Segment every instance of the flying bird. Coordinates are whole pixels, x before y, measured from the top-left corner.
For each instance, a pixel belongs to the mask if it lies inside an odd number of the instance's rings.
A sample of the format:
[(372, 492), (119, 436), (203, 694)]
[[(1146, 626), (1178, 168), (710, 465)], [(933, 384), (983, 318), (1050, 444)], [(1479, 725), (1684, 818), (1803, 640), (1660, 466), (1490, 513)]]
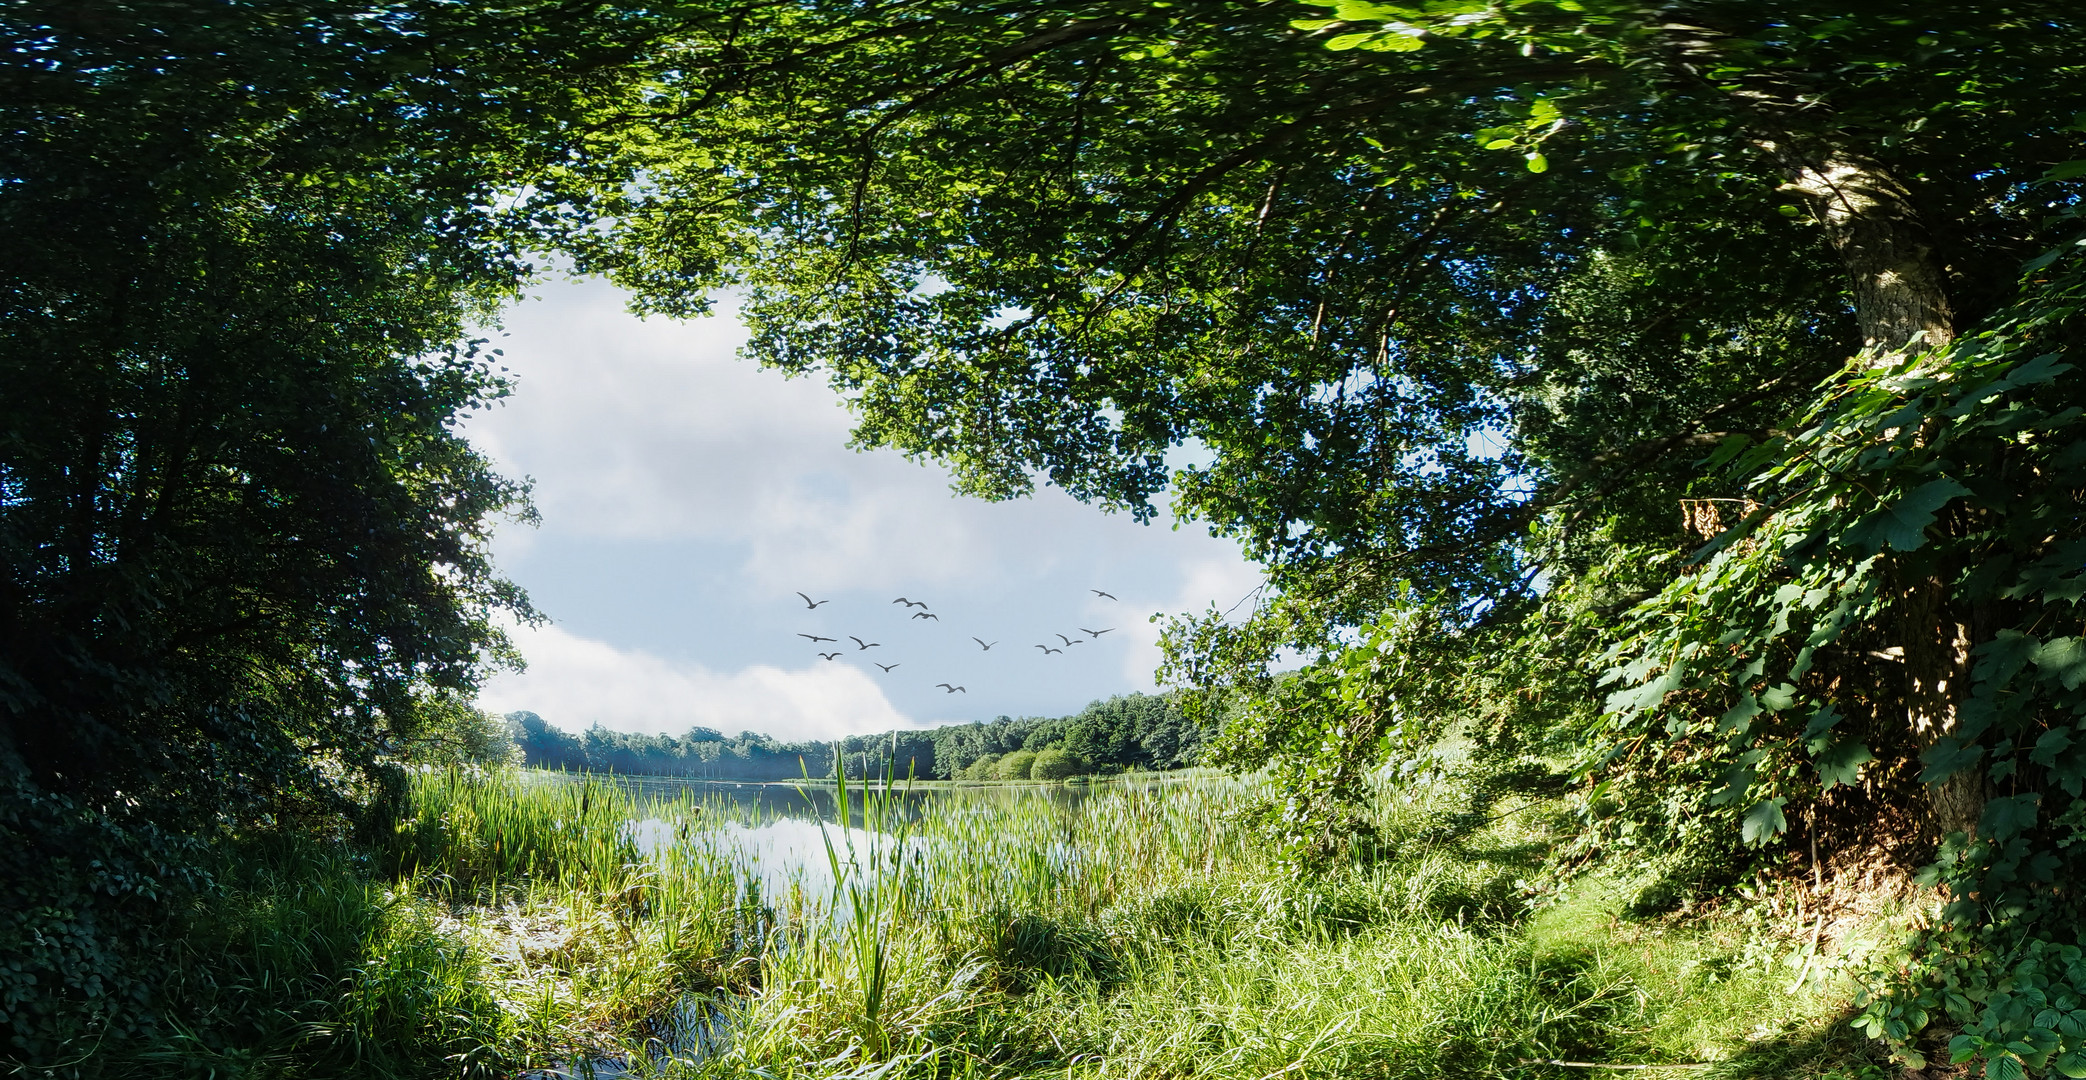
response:
[(1093, 638), (1097, 638), (1103, 634), (1110, 632), (1116, 628), (1107, 628), (1099, 630), (1093, 630), (1085, 628), (1080, 628), (1083, 632), (1088, 634)]
[(821, 637), (816, 635), (803, 633), (799, 633), (795, 636), (805, 637), (811, 640), (815, 643), (820, 642), (830, 642), (837, 641), (837, 639), (826, 637)]
[(814, 609), (823, 604), (831, 602), (830, 600), (813, 601), (807, 594), (800, 591), (795, 594), (803, 598), (807, 605), (807, 609)]
[(903, 604), (909, 607), (915, 607), (926, 608), (928, 605), (924, 602), (912, 601), (904, 597), (899, 597), (892, 602), (895, 604)]
[(818, 654), (825, 660), (830, 661), (841, 655), (841, 653), (836, 651), (837, 652), (822, 652)]
[(1067, 648), (1084, 642), (1070, 639), (1060, 633), (1053, 636), (1058, 636)]
[(938, 615), (927, 612), (919, 612), (912, 615), (912, 619), (931, 619), (939, 622)]
[(1089, 591), (1100, 597), (1106, 598), (1112, 600), (1117, 600), (1118, 598), (1107, 592), (1096, 589), (1090, 589)]
[(1055, 648), (1051, 648), (1046, 645), (1040, 644), (1033, 646), (1044, 651), (1046, 654), (1059, 653), (1063, 652), (1063, 649)]
[(967, 692), (966, 688), (962, 686), (957, 686), (946, 683), (936, 684), (940, 688), (945, 688), (946, 693)]
[(999, 642), (987, 643), (980, 638), (974, 636), (973, 640), (980, 644), (983, 650), (988, 651)]
[(857, 643), (859, 652), (872, 647), (880, 647), (881, 643), (869, 643), (858, 637), (849, 634), (850, 639)]
[(887, 673), (901, 665), (896, 663), (889, 665), (885, 665), (878, 663), (874, 666), (877, 666)]

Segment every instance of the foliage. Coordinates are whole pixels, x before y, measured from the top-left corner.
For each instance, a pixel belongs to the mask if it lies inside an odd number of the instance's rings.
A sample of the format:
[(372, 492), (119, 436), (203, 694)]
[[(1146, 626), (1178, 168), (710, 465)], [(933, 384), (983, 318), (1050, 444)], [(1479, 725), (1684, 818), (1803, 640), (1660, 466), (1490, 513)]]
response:
[[(1956, 929), (2036, 940), (2063, 919), (2023, 900), (2064, 875), (2043, 773), (2067, 770), (2068, 646), (2068, 397), (2049, 386), (2069, 301), (2055, 279), (2022, 293), (2015, 269), (2073, 229), (2082, 42), (2077, 10), (2062, 4), (1756, 3), (1334, 3), (1328, 19), (1222, 3), (1091, 8), (1075, 23), (1028, 22), (1040, 9), (944, 4), (919, 32), (834, 41), (825, 71), (747, 90), (769, 130), (751, 139), (708, 114), (675, 121), (599, 261), (656, 310), (676, 310), (673, 209), (742, 199), (764, 257), (743, 270), (756, 357), (785, 371), (822, 373), (858, 413), (857, 440), (946, 461), (963, 491), (1006, 498), (1044, 478), (1079, 496), (1148, 517), (1160, 490), (1267, 566), (1269, 586), (1244, 624), (1213, 611), (1168, 631), (1170, 674), (1236, 712), (1221, 759), (1278, 768), (1286, 830), (1326, 857), (1365, 823), (1354, 804), (1367, 770), (1387, 760), (1424, 773), (1436, 748), (1463, 738), (1484, 746), (1464, 759), (1506, 778), (1544, 749), (1577, 751), (1590, 784), (1585, 853), (1668, 839), (1734, 856), (1798, 827), (1830, 837), (1842, 819), (1909, 835), (1894, 860), (1962, 831), (1940, 856)], [(2056, 1053), (1992, 1019), (1970, 1049), (1996, 1068)], [(1502, 657), (1540, 701), (1506, 706), (1483, 669)], [(1605, 702), (1589, 677), (1612, 646), (1625, 689)], [(2025, 381), (1974, 401), (1957, 398), (2002, 375), (1977, 365), (2019, 366)], [(1686, 552), (1720, 532), (1729, 546), (1703, 566)], [(1168, 451), (1192, 441), (1207, 464), (1168, 466)], [(1972, 951), (2005, 969), (2013, 946), (1987, 940)], [(1660, 598), (1620, 626), (1613, 616), (1650, 591)], [(1307, 662), (1279, 679), (1267, 669), (1284, 652)]]
[(161, 928), (208, 883), (195, 849), (247, 829), (309, 828), (325, 838), (397, 789), (397, 763), (460, 731), (455, 703), (506, 650), (495, 617), (533, 617), (524, 597), (490, 566), (487, 533), (500, 517), (528, 514), (523, 485), (496, 476), (455, 425), (508, 390), (496, 356), (470, 335), (532, 272), (522, 248), (559, 216), (555, 165), (584, 141), (585, 120), (636, 91), (632, 24), (612, 11), (527, 2), (497, 10), (404, 0), (368, 4), (153, 0), (130, 5), (8, 5), (0, 19), (9, 47), (0, 63), (0, 219), (10, 240), (0, 258), (0, 812), (14, 853), (46, 858), (6, 885), (6, 1054), (26, 1068), (136, 1035), (173, 1006), (136, 999)]
[(1085, 773), (1090, 768), (1084, 759), (1062, 748), (1051, 747), (1038, 752), (1029, 769), (1030, 778), (1041, 781), (1056, 781)]
[(1033, 766), (1038, 758), (1037, 752), (1024, 749), (1011, 752), (999, 758), (993, 767), (993, 778), (1001, 780), (1017, 781), (1030, 779)]
[(836, 761), (850, 778), (876, 777), (884, 767), (896, 767), (898, 776), (922, 779), (993, 778), (970, 767), (979, 761), (1022, 749), (1038, 752), (1057, 745), (1097, 771), (1164, 770), (1198, 764), (1205, 730), (1186, 718), (1170, 696), (1135, 693), (1095, 701), (1076, 715), (1058, 718), (999, 718), (994, 721), (848, 737), (838, 740), (788, 742), (750, 731), (732, 737), (698, 726), (679, 737), (610, 731), (597, 727), (577, 736), (558, 730), (532, 712), (515, 712), (505, 717), (506, 737), (517, 747), (521, 764), (574, 771), (746, 780), (792, 780), (818, 775)]
[[(1281, 871), (1248, 818), (1249, 784), (1209, 779), (1111, 789), (1075, 804), (978, 792), (864, 804), (863, 831), (828, 825), (832, 859), (815, 843), (796, 887), (768, 893), (736, 831), (762, 824), (727, 802), (666, 798), (622, 807), (665, 821), (667, 842), (613, 876), (501, 877), (471, 905), (447, 884), (481, 863), (477, 848), (447, 847), (403, 878), (360, 879), (342, 852), (251, 852), (225, 902), (198, 909), (181, 965), (197, 1039), (180, 1054), (101, 1057), (112, 1073), (265, 1064), (306, 1075), (372, 1074), (454, 1073), (469, 1062), (528, 1071), (590, 1060), (665, 1076), (965, 1076), (1263, 1075), (1285, 1068), (1305, 1076), (1529, 1076), (1529, 1057), (1626, 1063), (1713, 1062), (1712, 1077), (1860, 1075), (1869, 1058), (1833, 1023), (1862, 947), (1844, 942), (1822, 976), (1791, 992), (1792, 944), (1806, 929), (1781, 889), (1693, 922), (1644, 921), (1626, 911), (1627, 881), (1597, 876), (1529, 913), (1520, 879), (1576, 821), (1555, 798), (1516, 802), (1517, 815), (1451, 834), (1463, 793), (1377, 784), (1366, 795), (1379, 853), (1316, 878)], [(505, 834), (532, 847), (611, 848), (622, 828), (575, 797), (601, 784), (551, 779), (519, 797), (531, 806), (558, 806)], [(412, 817), (425, 821), (513, 799), (512, 778), (457, 771), (417, 777)], [(292, 1007), (288, 1016), (241, 1008), (241, 994)], [(1887, 938), (1896, 925), (1884, 917), (1864, 927)], [(454, 1009), (406, 1010), (416, 996)], [(468, 1058), (463, 1035), (491, 1039)]]
[[(1916, 1060), (1910, 1039), (1939, 1014), (1966, 1028), (1960, 1054), (2086, 1073), (2074, 1036), (2043, 1010), (2086, 993), (2062, 952), (2081, 915), (2069, 884), (2082, 872), (2072, 853), (2086, 761), (2072, 751), (2086, 706), (2075, 656), (2084, 533), (2076, 494), (2086, 483), (2086, 407), (2071, 373), (2086, 272), (2059, 251), (2033, 268), (2020, 305), (1983, 331), (1940, 349), (1856, 362), (1833, 394), (1787, 436), (1731, 452), (1760, 510), (1707, 547), (1702, 564), (1636, 611), (1615, 649), (1614, 691), (1593, 749), (1617, 772), (1656, 784), (1675, 771), (1721, 770), (1721, 782), (1703, 803), (1682, 809), (1764, 845), (1841, 788), (1873, 788), (1914, 772), (1929, 788), (1975, 790), (1974, 815), (1955, 822), (1930, 873), (1950, 900), (1937, 926), (1914, 943), (1912, 967), (1887, 977), (1898, 988), (1875, 1003), (1863, 1023)], [(1906, 659), (1937, 645), (1955, 652), (1951, 676), (1968, 684), (1954, 724), (1917, 732), (1902, 719)], [(1904, 622), (1898, 610), (1923, 591), (1940, 625)]]

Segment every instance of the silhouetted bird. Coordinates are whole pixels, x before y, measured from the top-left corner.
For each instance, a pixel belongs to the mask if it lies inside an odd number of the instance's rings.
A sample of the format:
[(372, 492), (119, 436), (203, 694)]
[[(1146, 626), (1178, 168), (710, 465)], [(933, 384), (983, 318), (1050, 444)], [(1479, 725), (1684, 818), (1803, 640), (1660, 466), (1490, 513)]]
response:
[(967, 689), (962, 686), (957, 686), (945, 683), (935, 684), (939, 687), (944, 688), (946, 692), (952, 694), (958, 692), (963, 692), (967, 693)]
[(899, 597), (892, 602), (895, 604), (903, 604), (909, 607), (915, 607), (926, 608), (928, 605), (924, 602), (920, 602), (912, 601), (907, 598)]
[(821, 637), (816, 635), (803, 633), (798, 633), (796, 636), (806, 637), (814, 642), (830, 642), (837, 641), (837, 639), (826, 637)]
[(823, 652), (818, 654), (824, 659), (830, 661), (841, 655), (841, 652), (835, 652), (825, 653)]
[(1101, 590), (1095, 589), (1088, 590), (1099, 597), (1106, 598), (1112, 600), (1117, 600), (1118, 598), (1111, 594)]
[(919, 612), (912, 615), (912, 619), (930, 619), (938, 621), (938, 615), (927, 612)]
[(1070, 647), (1077, 644), (1084, 643), (1081, 641), (1077, 641), (1068, 638), (1064, 635), (1060, 634), (1053, 634), (1059, 637), (1066, 647)]
[(860, 638), (849, 634), (850, 639), (857, 643), (859, 651), (865, 650), (872, 647), (880, 647), (880, 643), (868, 643)]
[(1083, 632), (1088, 634), (1093, 638), (1097, 638), (1103, 634), (1110, 632), (1116, 628), (1106, 628), (1099, 630), (1093, 630), (1085, 628), (1080, 628)]
[(822, 604), (829, 603), (830, 600), (813, 601), (810, 597), (799, 590), (796, 594), (805, 600), (808, 609), (814, 609)]
[(980, 644), (983, 650), (988, 651), (999, 642), (986, 643), (980, 638), (974, 636), (973, 640)]
[(887, 673), (901, 665), (896, 663), (889, 665), (885, 665), (878, 663), (874, 665), (877, 666)]
[(1043, 651), (1047, 654), (1057, 653), (1061, 653), (1063, 649), (1052, 648), (1042, 644), (1038, 644), (1033, 646)]

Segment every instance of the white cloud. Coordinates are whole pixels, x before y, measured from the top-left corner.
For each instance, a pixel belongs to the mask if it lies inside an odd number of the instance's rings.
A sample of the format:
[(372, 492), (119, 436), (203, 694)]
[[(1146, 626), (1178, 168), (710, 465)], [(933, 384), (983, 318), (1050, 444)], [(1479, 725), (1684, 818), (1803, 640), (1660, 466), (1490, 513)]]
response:
[[(813, 379), (789, 380), (735, 356), (745, 332), (724, 304), (716, 317), (685, 322), (631, 317), (618, 290), (599, 282), (545, 282), (541, 299), (509, 310), (503, 348), (520, 381), (515, 396), (470, 423), (466, 434), (510, 475), (533, 477), (542, 529), (505, 529), (495, 544), (500, 563), (563, 628), (523, 642), (535, 668), (490, 688), (493, 708), (529, 708), (564, 726), (679, 731), (691, 724), (802, 735), (1075, 711), (1091, 699), (1151, 686), (1157, 630), (1148, 615), (1228, 607), (1258, 581), (1232, 541), (1210, 538), (1201, 525), (1140, 527), (1126, 515), (1106, 515), (1053, 489), (998, 505), (951, 495), (945, 473), (886, 451), (858, 453), (846, 448), (850, 419), (830, 388)], [(879, 635), (889, 673), (819, 661), (799, 633)], [(1058, 655), (1032, 648), (1082, 626), (1117, 630)], [(898, 594), (932, 601), (941, 622), (914, 622), (890, 604)], [(800, 588), (832, 603), (810, 613), (790, 594)], [(1094, 586), (1117, 593), (1120, 604), (1091, 597)], [(954, 696), (937, 687), (944, 680), (968, 688)], [(969, 638), (1006, 642), (987, 653)]]
[[(1181, 579), (1175, 591), (1156, 605), (1163, 613), (1201, 616), (1213, 603), (1220, 612), (1227, 611), (1262, 585), (1263, 578), (1259, 568), (1238, 558), (1203, 557), (1189, 560), (1180, 565)], [(1141, 619), (1126, 628), (1129, 646), (1124, 653), (1123, 676), (1135, 680), (1150, 680), (1162, 658), (1157, 639), (1166, 619), (1162, 617), (1156, 621)], [(1250, 601), (1230, 613), (1235, 620), (1250, 612)]]
[(602, 282), (546, 283), (543, 302), (520, 305), (508, 313), (507, 360), (519, 375), (516, 395), (467, 426), (470, 438), (511, 473), (534, 477), (538, 508), (569, 535), (654, 541), (721, 540), (744, 547), (740, 573), (765, 589), (887, 588), (905, 583), (974, 581), (997, 574), (1008, 561), (1038, 568), (1058, 560), (1068, 534), (1134, 527), (1052, 490), (1005, 505), (951, 497), (945, 473), (890, 451), (847, 451), (851, 419), (831, 389), (815, 378), (789, 379), (736, 357), (746, 333), (727, 304), (713, 317), (685, 322), (635, 319), (623, 309), (623, 294)]
[(553, 626), (513, 631), (514, 639), (529, 663), (527, 672), (496, 675), (480, 696), (480, 706), (496, 713), (527, 709), (565, 730), (580, 731), (597, 724), (614, 730), (677, 735), (698, 724), (732, 734), (751, 729), (787, 740), (825, 739), (918, 726), (892, 706), (877, 685), (861, 669), (835, 661), (793, 671), (763, 664), (724, 674), (579, 637)]

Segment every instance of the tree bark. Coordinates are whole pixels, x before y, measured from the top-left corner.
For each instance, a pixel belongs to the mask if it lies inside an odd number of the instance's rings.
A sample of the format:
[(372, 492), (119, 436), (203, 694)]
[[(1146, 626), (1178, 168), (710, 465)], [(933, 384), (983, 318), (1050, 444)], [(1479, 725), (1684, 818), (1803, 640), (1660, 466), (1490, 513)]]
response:
[[(1946, 285), (1946, 273), (1906, 186), (1881, 163), (1829, 141), (1803, 148), (1791, 140), (1759, 140), (1758, 145), (1775, 159), (1789, 181), (1785, 188), (1805, 196), (1850, 279), (1856, 320), (1868, 348), (1893, 357), (1912, 347), (1937, 348), (1953, 340), (1956, 330)], [(1967, 619), (1954, 609), (1946, 580), (1932, 571), (1905, 582), (1893, 612), (1893, 634), (1902, 648), (1905, 679), (1902, 700), (1907, 724), (1922, 752), (1956, 729), (1959, 709), (1968, 692), (1972, 634)], [(1935, 842), (1954, 832), (1973, 833), (1988, 793), (1981, 772), (1967, 771), (1928, 787), (1923, 825)]]
[(1947, 294), (1945, 270), (1916, 211), (1910, 191), (1882, 164), (1843, 147), (1829, 145), (1806, 149), (1787, 139), (1756, 141), (1777, 163), (1789, 181), (1784, 188), (1804, 196), (1849, 275), (1858, 325), (1868, 347), (1895, 353), (1919, 340), (1929, 347), (1945, 344), (1955, 336), (1954, 313)]

